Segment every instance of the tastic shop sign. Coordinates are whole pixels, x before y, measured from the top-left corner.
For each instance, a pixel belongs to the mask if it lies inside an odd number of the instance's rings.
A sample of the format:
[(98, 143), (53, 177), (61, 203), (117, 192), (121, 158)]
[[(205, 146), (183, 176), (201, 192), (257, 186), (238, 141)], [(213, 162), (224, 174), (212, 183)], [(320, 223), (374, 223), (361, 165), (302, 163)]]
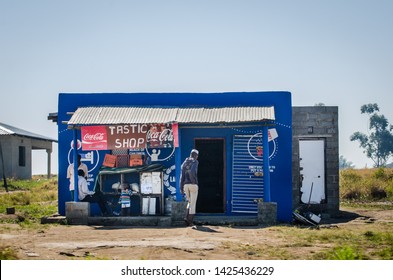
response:
[(106, 150), (127, 149), (131, 149), (158, 148), (168, 148), (173, 147), (173, 133), (170, 125), (158, 124), (149, 125), (147, 124), (130, 124), (126, 125), (96, 126), (85, 126), (81, 128), (82, 134), (82, 150)]

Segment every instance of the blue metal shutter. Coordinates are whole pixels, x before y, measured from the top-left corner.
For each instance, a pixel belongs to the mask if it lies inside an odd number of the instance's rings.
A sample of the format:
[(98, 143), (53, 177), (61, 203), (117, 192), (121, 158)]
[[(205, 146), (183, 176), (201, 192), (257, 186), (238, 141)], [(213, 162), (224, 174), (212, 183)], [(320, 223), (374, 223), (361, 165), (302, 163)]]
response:
[(257, 147), (262, 147), (262, 134), (258, 134), (254, 135), (233, 135), (233, 160), (232, 183), (232, 212), (245, 213), (257, 213), (258, 210), (257, 205), (257, 200), (263, 198), (264, 194), (263, 163), (262, 156), (257, 156), (256, 151)]

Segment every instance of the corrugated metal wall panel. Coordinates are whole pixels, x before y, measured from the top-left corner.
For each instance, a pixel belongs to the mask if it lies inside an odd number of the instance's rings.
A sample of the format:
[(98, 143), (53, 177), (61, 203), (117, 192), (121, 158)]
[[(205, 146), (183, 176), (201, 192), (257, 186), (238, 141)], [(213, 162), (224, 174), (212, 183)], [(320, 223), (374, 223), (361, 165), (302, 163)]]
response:
[(256, 200), (263, 198), (264, 194), (264, 181), (263, 176), (255, 176), (255, 169), (259, 170), (257, 171), (263, 170), (263, 162), (254, 158), (250, 155), (249, 150), (256, 148), (256, 143), (249, 141), (252, 136), (250, 135), (234, 135), (233, 140), (233, 154), (232, 187), (232, 212), (237, 213), (257, 213), (258, 208)]

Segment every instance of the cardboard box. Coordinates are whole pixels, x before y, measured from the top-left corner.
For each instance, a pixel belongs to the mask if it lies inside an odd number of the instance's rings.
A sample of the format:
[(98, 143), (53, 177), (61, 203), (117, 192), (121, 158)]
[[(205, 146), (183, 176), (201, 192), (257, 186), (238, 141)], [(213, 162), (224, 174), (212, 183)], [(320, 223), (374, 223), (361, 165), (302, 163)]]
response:
[(115, 167), (116, 165), (116, 161), (117, 157), (115, 155), (107, 154), (106, 154), (104, 159), (103, 166), (110, 167)]
[(152, 197), (143, 197), (142, 202), (142, 215), (156, 215), (156, 198)]

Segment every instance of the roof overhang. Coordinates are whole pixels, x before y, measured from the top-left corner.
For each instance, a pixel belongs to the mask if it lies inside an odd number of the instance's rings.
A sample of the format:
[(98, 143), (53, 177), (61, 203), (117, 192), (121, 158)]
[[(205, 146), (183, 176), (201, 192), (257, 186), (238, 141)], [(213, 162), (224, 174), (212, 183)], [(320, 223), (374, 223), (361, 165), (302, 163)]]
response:
[(101, 106), (99, 107), (79, 107), (73, 114), (71, 118), (67, 123), (71, 127), (79, 126), (98, 125), (140, 124), (174, 123), (185, 124), (203, 124), (232, 123), (245, 123), (252, 122), (271, 121), (275, 120), (274, 106), (264, 107), (185, 107), (168, 108), (162, 107), (113, 107)]
[(44, 136), (34, 133), (12, 126), (6, 124), (0, 123), (0, 136), (13, 136), (26, 137), (31, 139), (35, 139), (40, 141), (59, 142), (55, 139), (54, 139)]

